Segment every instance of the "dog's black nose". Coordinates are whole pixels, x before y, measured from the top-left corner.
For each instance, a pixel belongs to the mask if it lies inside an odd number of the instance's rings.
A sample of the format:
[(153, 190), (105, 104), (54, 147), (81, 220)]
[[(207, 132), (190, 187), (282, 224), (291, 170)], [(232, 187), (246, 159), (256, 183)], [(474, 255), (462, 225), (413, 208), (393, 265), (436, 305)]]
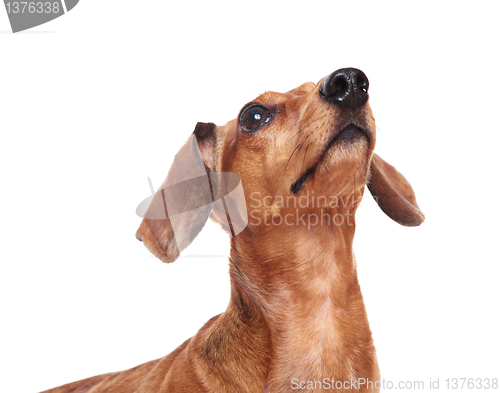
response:
[(319, 90), (320, 92), (320, 96), (325, 100), (336, 105), (353, 109), (367, 102), (368, 98), (368, 91), (369, 83), (368, 79), (364, 73), (358, 69), (354, 68), (344, 68), (336, 71), (324, 78)]

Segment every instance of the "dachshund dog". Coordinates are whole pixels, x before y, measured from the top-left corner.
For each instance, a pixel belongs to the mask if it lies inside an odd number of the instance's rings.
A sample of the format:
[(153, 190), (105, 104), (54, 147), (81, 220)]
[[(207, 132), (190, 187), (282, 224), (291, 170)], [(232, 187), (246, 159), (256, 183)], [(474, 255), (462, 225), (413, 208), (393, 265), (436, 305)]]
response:
[(378, 392), (380, 387), (379, 368), (357, 275), (356, 265), (352, 249), (355, 226), (354, 215), (363, 195), (366, 185), (382, 210), (395, 221), (406, 226), (419, 226), (424, 220), (411, 186), (397, 170), (374, 153), (376, 137), (374, 119), (368, 101), (368, 80), (364, 73), (355, 68), (344, 68), (334, 72), (317, 83), (306, 83), (286, 93), (265, 92), (242, 108), (238, 116), (223, 126), (207, 123), (198, 123), (191, 138), (177, 155), (166, 180), (153, 197), (136, 235), (154, 255), (164, 262), (173, 262), (198, 234), (209, 215), (231, 235), (230, 267), (231, 297), (226, 311), (210, 320), (192, 337), (167, 356), (125, 371), (97, 376), (47, 391), (53, 393), (189, 393), (197, 392), (240, 393), (307, 391)]

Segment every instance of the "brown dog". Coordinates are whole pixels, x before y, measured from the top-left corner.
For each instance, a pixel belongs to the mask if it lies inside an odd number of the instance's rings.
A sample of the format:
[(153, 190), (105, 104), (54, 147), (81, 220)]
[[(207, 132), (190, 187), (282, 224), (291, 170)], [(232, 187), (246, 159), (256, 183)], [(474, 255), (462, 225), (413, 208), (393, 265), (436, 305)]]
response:
[[(266, 92), (244, 107), (237, 118), (220, 127), (210, 123), (198, 123), (194, 132), (197, 143), (188, 142), (179, 152), (166, 180), (154, 197), (137, 234), (151, 252), (164, 262), (173, 262), (200, 231), (209, 214), (231, 234), (230, 274), (231, 280), (231, 300), (226, 311), (207, 322), (196, 335), (165, 357), (125, 371), (98, 376), (49, 390), (53, 393), (240, 392), (340, 391), (375, 392), (379, 390), (379, 369), (357, 276), (352, 247), (355, 228), (354, 215), (366, 184), (384, 212), (398, 223), (408, 226), (420, 225), (424, 220), (410, 185), (402, 175), (373, 152), (375, 145), (375, 123), (368, 101), (368, 80), (360, 70), (348, 68), (335, 71), (317, 84), (307, 83), (284, 94)], [(227, 196), (234, 188), (220, 173), (231, 173), (239, 176), (244, 194), (243, 203), (236, 197)]]

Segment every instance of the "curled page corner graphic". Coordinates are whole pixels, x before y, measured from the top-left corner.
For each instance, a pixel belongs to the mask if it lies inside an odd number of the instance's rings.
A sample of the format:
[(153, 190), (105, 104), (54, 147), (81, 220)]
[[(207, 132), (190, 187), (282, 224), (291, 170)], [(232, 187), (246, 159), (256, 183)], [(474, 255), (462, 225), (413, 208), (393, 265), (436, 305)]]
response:
[(228, 172), (211, 172), (205, 165), (200, 152), (195, 134), (193, 134), (179, 151), (175, 157), (166, 179), (155, 193), (149, 178), (150, 187), (152, 195), (143, 200), (136, 209), (136, 213), (144, 218), (143, 223), (152, 235), (170, 239), (170, 244), (179, 252), (185, 249), (194, 239), (203, 228), (209, 217), (220, 223), (225, 231), (232, 237), (237, 236), (246, 226), (248, 222), (246, 202), (242, 184), (238, 175)]
[(29, 1), (4, 0), (5, 7), (13, 33), (23, 31), (43, 24), (55, 19), (71, 10), (78, 4), (79, 0), (46, 0), (42, 1), (36, 0)]
[(136, 213), (139, 217), (160, 220), (170, 219), (174, 233), (181, 233), (180, 228), (187, 224), (203, 226), (210, 215), (214, 214), (218, 217), (223, 228), (233, 237), (239, 234), (248, 224), (247, 210), (243, 188), (239, 176), (233, 173), (225, 172), (210, 173), (210, 178), (206, 175), (185, 180), (168, 186), (164, 186), (158, 190), (161, 194), (160, 208), (149, 209), (153, 201), (154, 191), (137, 206)]

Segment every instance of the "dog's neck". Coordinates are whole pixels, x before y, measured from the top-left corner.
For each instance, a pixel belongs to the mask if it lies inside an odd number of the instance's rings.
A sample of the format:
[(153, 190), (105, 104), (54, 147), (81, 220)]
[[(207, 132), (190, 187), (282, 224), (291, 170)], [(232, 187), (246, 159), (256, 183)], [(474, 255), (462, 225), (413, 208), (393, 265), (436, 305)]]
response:
[[(353, 213), (349, 225), (319, 225), (311, 227), (283, 226), (277, 230), (271, 226), (257, 230), (248, 229), (232, 240), (231, 265), (232, 296), (230, 306), (222, 318), (227, 323), (228, 313), (241, 315), (241, 324), (251, 324), (252, 344), (242, 343), (243, 347), (267, 348), (266, 356), (261, 354), (258, 360), (261, 369), (267, 368), (266, 383), (272, 392), (290, 391), (293, 381), (321, 381), (325, 378), (346, 381), (362, 378), (375, 378), (375, 354), (362, 297), (358, 282), (352, 247), (355, 226)], [(234, 339), (245, 337), (239, 324), (238, 331), (232, 331), (226, 326), (221, 330)]]

